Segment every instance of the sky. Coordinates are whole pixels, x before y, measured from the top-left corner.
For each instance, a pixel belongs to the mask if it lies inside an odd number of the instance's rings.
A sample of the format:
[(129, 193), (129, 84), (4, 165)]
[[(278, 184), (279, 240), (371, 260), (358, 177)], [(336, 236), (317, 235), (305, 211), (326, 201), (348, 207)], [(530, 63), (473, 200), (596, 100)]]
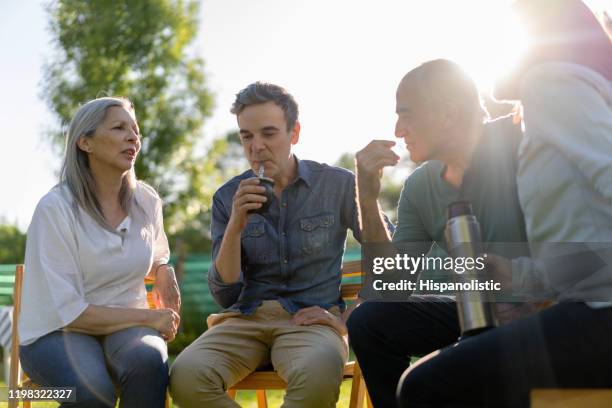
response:
[[(294, 95), (300, 107), (301, 137), (295, 151), (299, 157), (332, 163), (344, 152), (356, 152), (373, 139), (394, 139), (395, 109), (395, 89), (402, 76), (420, 63), (433, 58), (450, 58), (463, 65), (483, 89), (489, 87), (496, 75), (502, 74), (518, 56), (524, 41), (509, 11), (510, 0), (230, 0), (202, 0), (200, 16), (200, 30), (192, 51), (204, 59), (208, 86), (214, 95), (215, 107), (202, 132), (202, 146), (236, 128), (235, 117), (229, 113), (234, 94), (257, 79), (282, 85)], [(44, 135), (56, 122), (41, 95), (43, 63), (54, 55), (44, 3), (37, 0), (0, 0), (0, 127), (0, 222), (16, 223), (24, 231), (27, 227), (37, 202), (56, 182), (60, 159)], [(589, 4), (596, 11), (611, 8), (607, 0), (590, 0)], [(405, 153), (398, 142), (397, 151)]]

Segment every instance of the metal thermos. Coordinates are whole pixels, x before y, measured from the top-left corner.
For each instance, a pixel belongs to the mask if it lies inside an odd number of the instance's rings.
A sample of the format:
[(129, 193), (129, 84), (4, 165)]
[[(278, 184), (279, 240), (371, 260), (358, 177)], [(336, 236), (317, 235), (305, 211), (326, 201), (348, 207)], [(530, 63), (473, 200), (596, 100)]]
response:
[[(449, 204), (447, 211), (447, 222), (445, 234), (446, 242), (449, 253), (453, 258), (476, 258), (482, 256), (482, 243), (479, 223), (472, 210), (470, 202), (464, 201), (459, 201)], [(497, 321), (493, 305), (489, 300), (486, 292), (474, 291), (463, 291), (459, 290), (456, 296), (457, 307), (462, 337), (467, 337), (497, 326)], [(476, 279), (482, 282), (486, 280), (486, 270), (469, 269), (467, 267), (464, 273), (452, 273), (456, 283), (468, 283)]]

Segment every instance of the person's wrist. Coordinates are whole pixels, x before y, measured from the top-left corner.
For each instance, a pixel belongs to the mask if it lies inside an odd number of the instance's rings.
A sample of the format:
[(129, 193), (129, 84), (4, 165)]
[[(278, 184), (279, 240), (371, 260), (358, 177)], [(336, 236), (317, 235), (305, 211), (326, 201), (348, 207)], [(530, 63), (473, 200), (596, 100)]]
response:
[(239, 224), (234, 218), (230, 218), (227, 225), (225, 233), (231, 235), (240, 235), (242, 231)]
[(170, 264), (165, 263), (163, 264), (158, 265), (155, 271), (155, 276), (156, 278), (160, 276), (160, 274), (164, 274), (167, 276), (174, 276), (175, 272), (174, 267)]
[(374, 184), (365, 180), (359, 181), (357, 186), (358, 196), (360, 201), (369, 202), (377, 200), (380, 193), (380, 186), (372, 185)]
[(362, 211), (363, 212), (368, 212), (373, 211), (378, 212), (379, 208), (377, 197), (377, 196), (374, 195), (360, 194), (359, 199), (359, 204)]
[(148, 309), (137, 309), (140, 314), (138, 317), (138, 323), (143, 326), (154, 328), (153, 325), (154, 318), (155, 314), (154, 315), (154, 310)]

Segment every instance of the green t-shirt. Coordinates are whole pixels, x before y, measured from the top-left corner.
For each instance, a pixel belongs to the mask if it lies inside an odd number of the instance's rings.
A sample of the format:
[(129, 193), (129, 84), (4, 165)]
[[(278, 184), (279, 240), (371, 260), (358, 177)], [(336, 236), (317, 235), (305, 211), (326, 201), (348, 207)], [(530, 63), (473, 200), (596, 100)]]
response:
[[(506, 117), (486, 123), (480, 142), (474, 152), (471, 164), (464, 177), (463, 193), (461, 199), (470, 201), (480, 225), (482, 240), (487, 251), (511, 258), (526, 254), (526, 245), (508, 245), (503, 243), (512, 242), (527, 242), (524, 221), (518, 198), (516, 179), (517, 151), (521, 136), (520, 126), (513, 124), (511, 117)], [(460, 190), (453, 187), (443, 180), (442, 176), (445, 166), (442, 162), (432, 160), (421, 165), (407, 178), (400, 197), (398, 209), (398, 221), (393, 238), (394, 243), (420, 243), (412, 247), (416, 255), (427, 254), (432, 244), (436, 243), (439, 248), (445, 249), (444, 234), (447, 218), (446, 209), (451, 202), (460, 199)]]

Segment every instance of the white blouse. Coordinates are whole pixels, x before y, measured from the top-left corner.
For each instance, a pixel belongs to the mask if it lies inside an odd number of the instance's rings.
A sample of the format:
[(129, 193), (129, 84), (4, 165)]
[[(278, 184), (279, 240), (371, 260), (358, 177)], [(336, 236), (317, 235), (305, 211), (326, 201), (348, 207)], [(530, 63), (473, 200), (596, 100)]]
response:
[(153, 189), (139, 182), (134, 195), (136, 205), (117, 228), (116, 233), (104, 229), (80, 207), (75, 211), (71, 194), (66, 186), (56, 186), (39, 201), (27, 234), (21, 315), (19, 321), (20, 345), (26, 345), (51, 332), (63, 328), (73, 321), (90, 305), (133, 308), (147, 308), (144, 278), (154, 263), (167, 263), (169, 258), (168, 242), (163, 227), (161, 200)]

